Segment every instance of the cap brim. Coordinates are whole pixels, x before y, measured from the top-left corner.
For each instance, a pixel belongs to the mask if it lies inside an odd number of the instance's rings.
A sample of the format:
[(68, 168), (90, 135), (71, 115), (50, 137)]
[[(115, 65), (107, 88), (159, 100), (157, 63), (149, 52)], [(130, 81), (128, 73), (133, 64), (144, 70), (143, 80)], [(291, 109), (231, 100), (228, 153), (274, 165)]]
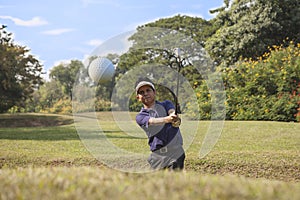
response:
[(139, 83), (138, 84), (135, 89), (136, 89), (136, 94), (140, 88), (147, 85), (150, 86), (154, 91), (155, 89), (154, 85), (150, 82), (147, 81), (143, 81)]

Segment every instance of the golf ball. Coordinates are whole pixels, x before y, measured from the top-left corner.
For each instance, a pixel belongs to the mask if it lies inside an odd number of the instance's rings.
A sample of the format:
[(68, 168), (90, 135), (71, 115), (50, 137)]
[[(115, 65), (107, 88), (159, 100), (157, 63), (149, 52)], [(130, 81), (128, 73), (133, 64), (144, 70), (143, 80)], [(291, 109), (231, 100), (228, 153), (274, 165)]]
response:
[(95, 82), (98, 83), (105, 83), (111, 81), (114, 75), (115, 71), (115, 67), (113, 63), (108, 59), (104, 57), (99, 57), (95, 59), (90, 63), (88, 70), (89, 77)]

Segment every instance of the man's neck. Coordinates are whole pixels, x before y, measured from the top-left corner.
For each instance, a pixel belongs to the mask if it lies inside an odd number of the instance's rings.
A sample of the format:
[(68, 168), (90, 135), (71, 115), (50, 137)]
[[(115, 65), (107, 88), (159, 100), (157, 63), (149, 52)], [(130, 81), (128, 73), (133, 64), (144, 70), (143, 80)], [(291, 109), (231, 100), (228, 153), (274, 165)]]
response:
[(147, 109), (154, 109), (155, 107), (156, 101), (155, 101), (151, 104), (147, 104), (149, 105), (144, 104), (144, 108)]

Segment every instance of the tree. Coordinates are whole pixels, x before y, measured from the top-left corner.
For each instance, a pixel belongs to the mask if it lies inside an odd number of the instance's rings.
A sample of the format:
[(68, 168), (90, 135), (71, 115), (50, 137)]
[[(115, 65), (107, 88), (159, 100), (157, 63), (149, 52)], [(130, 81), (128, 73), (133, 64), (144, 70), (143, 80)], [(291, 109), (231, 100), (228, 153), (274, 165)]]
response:
[(0, 28), (0, 113), (5, 112), (13, 106), (23, 107), (26, 100), (30, 98), (33, 93), (43, 82), (41, 75), (42, 75), (42, 66), (39, 62), (34, 56), (30, 54), (30, 50), (26, 47), (14, 44), (12, 37), (12, 33), (8, 33), (6, 30), (6, 26), (2, 25)]
[(63, 92), (72, 100), (72, 91), (74, 84), (77, 79), (78, 74), (80, 70), (84, 68), (84, 66), (82, 62), (77, 60), (71, 60), (71, 63), (66, 65), (65, 64), (61, 64), (53, 68), (50, 73), (50, 78), (59, 83), (63, 88)]
[(117, 72), (119, 76), (125, 73), (134, 66), (152, 63), (159, 63), (165, 65), (169, 65), (169, 58), (163, 56), (163, 51), (167, 51), (170, 53), (177, 47), (184, 49), (185, 57), (188, 57), (193, 64), (183, 69), (182, 73), (192, 84), (197, 80), (201, 79), (201, 76), (195, 67), (196, 65), (200, 65), (199, 61), (204, 51), (207, 39), (213, 35), (218, 28), (213, 20), (208, 21), (202, 18), (177, 15), (170, 18), (160, 19), (154, 22), (146, 24), (137, 28), (137, 32), (128, 39), (133, 41), (133, 47), (125, 54), (120, 57), (120, 61), (118, 65)]
[[(144, 65), (149, 66), (144, 74), (148, 74), (156, 84), (159, 91), (158, 99), (173, 99), (171, 92), (176, 93), (176, 82), (177, 73), (170, 73), (167, 68), (173, 66), (174, 62), (174, 49), (179, 48), (182, 50), (181, 58), (186, 58), (186, 62), (183, 63), (184, 67), (180, 72), (183, 77), (189, 81), (189, 86), (198, 87), (199, 80), (203, 79), (207, 72), (214, 70), (214, 66), (210, 64), (206, 63), (208, 54), (205, 51), (204, 47), (207, 39), (214, 33), (217, 28), (215, 25), (214, 20), (208, 21), (201, 18), (177, 15), (173, 17), (164, 19), (160, 19), (152, 23), (146, 24), (137, 28), (137, 32), (128, 39), (132, 41), (133, 45), (128, 52), (122, 55), (118, 64), (117, 73), (117, 79), (121, 79), (124, 74), (127, 80), (136, 80), (138, 75), (128, 78), (128, 71), (137, 67), (139, 67), (137, 71), (141, 72)], [(135, 110), (137, 109), (133, 94), (130, 104), (130, 109)], [(187, 90), (181, 84), (179, 94), (182, 96)], [(129, 92), (132, 88), (122, 90), (118, 94)], [(181, 83), (185, 82), (181, 79)], [(182, 106), (182, 110), (184, 110), (184, 106)], [(126, 87), (125, 85), (121, 87)]]
[(63, 92), (62, 87), (57, 81), (50, 81), (48, 82), (47, 82), (42, 86), (34, 93), (34, 99), (33, 103), (27, 105), (27, 110), (30, 111), (35, 111), (39, 112), (42, 111), (46, 111), (53, 107), (54, 104), (58, 101), (64, 99), (65, 95)]
[(267, 51), (269, 46), (275, 45), (279, 45), (287, 38), (297, 43), (300, 41), (300, 0), (232, 0), (234, 1), (225, 0), (225, 6), (211, 12), (217, 12), (216, 22), (220, 28), (207, 42), (206, 48), (215, 61), (219, 64), (224, 64), (225, 67), (233, 64), (241, 58), (250, 58), (255, 59)]

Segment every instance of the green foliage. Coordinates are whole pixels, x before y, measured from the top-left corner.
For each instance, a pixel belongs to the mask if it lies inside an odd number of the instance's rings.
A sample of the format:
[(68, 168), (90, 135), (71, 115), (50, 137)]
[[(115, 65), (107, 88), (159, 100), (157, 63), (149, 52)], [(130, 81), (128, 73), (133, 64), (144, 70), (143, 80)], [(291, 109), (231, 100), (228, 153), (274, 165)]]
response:
[(111, 101), (103, 99), (104, 98), (98, 97), (94, 103), (95, 107), (95, 111), (110, 111), (111, 109)]
[[(72, 113), (73, 88), (76, 81), (80, 81), (84, 83), (87, 76), (87, 72), (83, 65), (81, 61), (76, 60), (72, 60), (68, 65), (61, 64), (57, 66), (52, 69), (50, 74), (51, 80), (47, 82), (42, 86), (33, 94), (33, 98), (31, 102), (27, 102), (26, 112), (34, 112), (53, 113), (68, 114)], [(82, 111), (86, 111), (91, 109), (90, 103), (86, 103), (89, 104), (79, 109)], [(92, 91), (83, 90), (84, 86), (83, 89), (76, 92), (82, 92), (82, 94), (91, 92)], [(74, 102), (77, 106), (81, 103)], [(83, 99), (85, 95), (81, 95)], [(82, 99), (78, 99), (78, 101), (82, 101)]]
[[(207, 21), (201, 18), (178, 15), (170, 18), (157, 20), (156, 22), (146, 24), (137, 28), (137, 32), (130, 37), (129, 40), (133, 41), (133, 45), (128, 52), (122, 55), (118, 64), (116, 81), (120, 80), (124, 74), (138, 66), (140, 71), (143, 66), (148, 65), (148, 71), (145, 70), (144, 76), (151, 76), (157, 86), (158, 92), (158, 99), (164, 100), (168, 99), (172, 101), (175, 99), (171, 94), (176, 92), (174, 85), (170, 86), (170, 83), (176, 83), (176, 74), (168, 72), (168, 68), (171, 68), (173, 62), (172, 57), (174, 48), (181, 48), (184, 55), (181, 56), (190, 60), (193, 64), (186, 62), (182, 65), (186, 66), (181, 70), (180, 75), (184, 76), (190, 83), (202, 80), (202, 78), (199, 69), (194, 66), (200, 66), (202, 67), (200, 59), (203, 52), (203, 47), (207, 38), (213, 34), (217, 28), (214, 25), (213, 21)], [(134, 93), (130, 98), (129, 107), (131, 111), (136, 111), (140, 110), (141, 104), (136, 101)], [(125, 79), (131, 79), (136, 80), (140, 77), (136, 76)], [(157, 66), (161, 66), (160, 73), (157, 71)], [(124, 91), (132, 91), (133, 87), (129, 89), (124, 89)], [(184, 94), (184, 89), (181, 89), (180, 94)], [(185, 105), (181, 108), (185, 110)], [(121, 105), (128, 106), (123, 104)]]
[(235, 63), (241, 58), (250, 58), (254, 59), (260, 56), (268, 50), (268, 46), (279, 45), (284, 39), (288, 37), (296, 42), (299, 42), (300, 18), (300, 4), (299, 0), (255, 0), (233, 0), (230, 7), (227, 0), (227, 8), (223, 7), (215, 11), (219, 12), (216, 18), (216, 23), (219, 23), (220, 28), (213, 36), (208, 39), (206, 47), (212, 57), (218, 64), (222, 64), (226, 67)]
[(62, 64), (59, 65), (54, 67), (51, 71), (50, 74), (50, 78), (55, 81), (56, 81), (62, 86), (64, 94), (68, 96), (71, 100), (72, 98), (72, 91), (75, 81), (77, 80), (79, 71), (84, 68), (84, 66), (82, 62), (77, 60), (71, 60), (71, 63), (66, 65)]
[(8, 113), (15, 114), (16, 113), (20, 113), (18, 112), (24, 113), (25, 112), (25, 108), (20, 107), (16, 106), (14, 106), (10, 108), (7, 112)]
[[(156, 66), (170, 69), (174, 63), (172, 59), (173, 49), (178, 47), (184, 50), (182, 57), (186, 58), (191, 62), (186, 62), (180, 73), (189, 83), (198, 99), (196, 108), (194, 102), (183, 103), (182, 109), (192, 119), (199, 119), (208, 120), (214, 117), (220, 118), (212, 113), (225, 105), (216, 101), (223, 98), (225, 94), (212, 88), (213, 84), (220, 84), (217, 80), (209, 79), (209, 75), (221, 71), (224, 75), (224, 81), (226, 89), (226, 97), (227, 119), (240, 120), (265, 120), (288, 121), (300, 121), (299, 90), (299, 53), (300, 7), (298, 0), (223, 0), (225, 5), (210, 12), (219, 14), (214, 18), (208, 21), (201, 18), (177, 15), (173, 17), (158, 20), (138, 27), (137, 32), (128, 39), (134, 44), (124, 55), (110, 54), (106, 56), (117, 66), (115, 79), (111, 83), (95, 85), (96, 91), (81, 91), (96, 93), (89, 100), (79, 99), (75, 103), (80, 111), (89, 111), (94, 108), (98, 111), (106, 111), (111, 110), (111, 100), (113, 89), (117, 87), (122, 87), (115, 97), (118, 101), (118, 109), (123, 110), (129, 106), (130, 111), (139, 111), (141, 104), (136, 101), (133, 84), (141, 74), (151, 77), (157, 86), (158, 100), (174, 99), (170, 92), (175, 92), (174, 81), (176, 76), (169, 71), (157, 70)], [(84, 83), (87, 76), (87, 72), (82, 63), (76, 60), (67, 65), (62, 64), (53, 68), (50, 75), (51, 81), (40, 87), (42, 82), (39, 77), (41, 67), (36, 59), (31, 55), (26, 57), (29, 51), (25, 48), (13, 44), (11, 33), (7, 33), (3, 25), (0, 31), (1, 41), (0, 58), (1, 62), (0, 85), (0, 112), (63, 112), (69, 113), (74, 83), (78, 80)], [(186, 87), (182, 87), (178, 94), (185, 94)], [(290, 44), (286, 42), (280, 45), (284, 39), (295, 42)], [(207, 56), (212, 58), (214, 62), (208, 61)], [(90, 62), (97, 57), (92, 55)], [(125, 98), (130, 95), (128, 103)], [(145, 64), (151, 68), (144, 68)], [(123, 78), (127, 81), (124, 85)], [(84, 106), (82, 101), (87, 101)], [(138, 70), (139, 73), (131, 73)], [(205, 50), (209, 52), (208, 56)]]
[(6, 26), (2, 25), (0, 28), (0, 95), (0, 113), (8, 111), (11, 107), (15, 106), (15, 108), (21, 109), (25, 107), (24, 103), (28, 99), (30, 99), (33, 93), (43, 82), (41, 77), (42, 71), (42, 66), (39, 62), (34, 56), (30, 54), (30, 50), (28, 48), (14, 44), (12, 37), (12, 33), (8, 33), (6, 30)]
[(67, 99), (61, 99), (54, 103), (54, 105), (45, 112), (48, 113), (62, 114), (71, 114), (72, 112), (72, 101), (70, 99), (66, 98)]
[[(163, 28), (174, 31), (174, 30), (178, 31), (182, 34), (192, 38), (192, 40), (198, 43), (199, 45), (204, 46), (207, 39), (212, 36), (219, 27), (216, 25), (219, 25), (213, 21), (215, 20), (208, 21), (204, 19), (197, 17), (192, 17), (184, 15), (183, 16), (179, 15), (176, 15), (176, 16), (168, 18), (160, 19), (152, 23), (149, 23), (144, 26), (149, 27), (158, 27)], [(142, 25), (138, 30), (143, 27)]]
[(56, 81), (51, 81), (47, 82), (38, 89), (40, 90), (36, 90), (33, 95), (32, 100), (26, 102), (27, 106), (25, 111), (28, 112), (50, 112), (49, 108), (53, 107), (56, 102), (63, 99), (68, 97), (63, 93), (63, 89), (61, 84), (60, 84)]
[(199, 108), (199, 112), (198, 114), (198, 109), (195, 109), (191, 103), (188, 103), (187, 108), (187, 112), (186, 112), (189, 119), (198, 120), (210, 120), (211, 118), (211, 107), (212, 109), (211, 95), (207, 86), (206, 81), (202, 80), (203, 81), (198, 81), (194, 82), (194, 91), (197, 97), (198, 104)]
[[(237, 63), (235, 67), (219, 68), (223, 73), (223, 77), (226, 91), (226, 119), (235, 120), (263, 120), (286, 121), (299, 121), (300, 117), (300, 44), (294, 44), (294, 42), (287, 42), (290, 46), (283, 45), (270, 47), (268, 52), (256, 59), (251, 58), (242, 60)], [(192, 119), (197, 119), (208, 120), (212, 118), (212, 112), (213, 106), (221, 108), (221, 102), (213, 102), (212, 96), (216, 95), (222, 98), (224, 94), (212, 89), (206, 79), (194, 82), (194, 91), (197, 97), (200, 114), (193, 106), (188, 105), (187, 114)]]
[[(170, 60), (166, 52), (171, 53), (174, 48), (180, 48), (185, 51), (183, 56), (192, 60), (192, 62), (196, 62), (199, 58), (199, 54), (203, 53), (203, 48), (207, 39), (217, 30), (216, 24), (214, 20), (208, 21), (201, 18), (177, 15), (173, 17), (164, 19), (160, 19), (154, 22), (146, 24), (137, 28), (137, 32), (128, 39), (133, 41), (133, 47), (126, 53), (121, 56), (117, 71), (118, 79), (125, 73), (136, 66), (147, 64), (153, 64), (158, 63), (167, 66), (170, 64)], [(187, 66), (182, 70), (182, 74), (192, 83), (202, 78), (197, 69), (192, 66)]]
[(266, 53), (256, 61), (248, 58), (233, 68), (226, 68), (225, 79), (227, 90), (227, 104), (228, 108), (227, 115), (228, 119), (241, 120), (264, 120), (287, 121), (295, 121), (299, 120), (300, 94), (300, 45), (295, 45), (291, 42), (290, 46), (286, 48), (279, 46), (274, 46), (270, 49), (270, 53)]

